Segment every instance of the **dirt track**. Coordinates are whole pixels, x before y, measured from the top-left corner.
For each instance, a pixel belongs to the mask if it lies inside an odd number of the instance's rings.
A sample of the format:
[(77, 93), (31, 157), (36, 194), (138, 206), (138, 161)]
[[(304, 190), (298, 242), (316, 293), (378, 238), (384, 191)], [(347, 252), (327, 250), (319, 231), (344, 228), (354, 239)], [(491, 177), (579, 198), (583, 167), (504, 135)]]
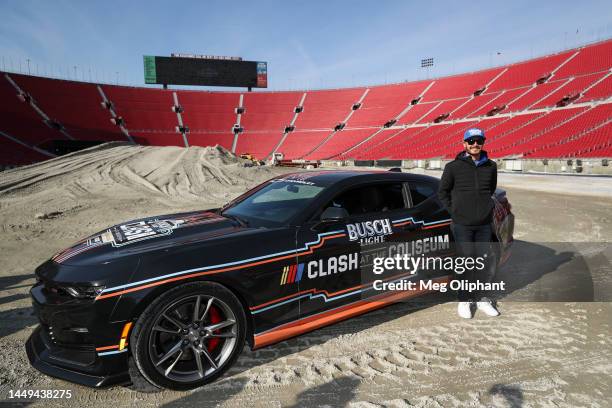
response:
[[(28, 289), (33, 282), (32, 270), (52, 254), (82, 237), (118, 222), (147, 215), (215, 207), (281, 170), (266, 168), (245, 168), (242, 161), (212, 149), (117, 147), (64, 158), (0, 174), (0, 340), (0, 401), (5, 400), (10, 389), (72, 389), (72, 400), (52, 401), (51, 405), (98, 406), (105, 404), (150, 406), (162, 404), (181, 406), (343, 406), (364, 407), (387, 406), (602, 406), (612, 406), (612, 371), (610, 327), (612, 302), (545, 303), (501, 301), (501, 317), (492, 320), (479, 314), (471, 322), (458, 319), (454, 305), (448, 297), (434, 297), (428, 306), (415, 302), (398, 304), (254, 352), (246, 349), (230, 373), (213, 385), (190, 393), (166, 392), (144, 395), (120, 386), (105, 390), (93, 390), (41, 375), (30, 367), (22, 345), (37, 323), (31, 313)], [(508, 192), (517, 220), (515, 237), (520, 240), (518, 257), (526, 256), (522, 249), (545, 242), (597, 242), (600, 246), (612, 242), (612, 198), (563, 195), (531, 190), (528, 182), (519, 189), (511, 183)], [(596, 259), (602, 268), (610, 267), (610, 259)]]

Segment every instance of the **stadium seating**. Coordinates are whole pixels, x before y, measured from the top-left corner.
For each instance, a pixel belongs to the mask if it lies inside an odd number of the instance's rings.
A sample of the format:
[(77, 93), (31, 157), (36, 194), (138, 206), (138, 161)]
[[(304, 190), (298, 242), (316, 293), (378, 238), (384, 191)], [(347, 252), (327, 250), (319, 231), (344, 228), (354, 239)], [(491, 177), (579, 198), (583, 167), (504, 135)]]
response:
[(192, 131), (217, 132), (226, 132), (230, 134), (233, 126), (236, 122), (237, 116), (235, 109), (239, 106), (239, 102), (240, 94), (233, 92), (212, 92), (190, 91), (177, 91), (179, 103), (185, 111), (182, 114), (184, 123)]
[(566, 64), (561, 67), (555, 74), (555, 78), (564, 78), (592, 73), (609, 71), (612, 66), (612, 41), (608, 40), (603, 42), (585, 47), (579, 50), (579, 53)]
[[(268, 158), (274, 150), (283, 153), (286, 159), (417, 159), (454, 156), (460, 145), (460, 134), (470, 126), (483, 127), (487, 133), (486, 148), (493, 157), (597, 157), (610, 154), (612, 139), (610, 128), (612, 85), (612, 39), (599, 43), (505, 66), (441, 78), (386, 85), (342, 89), (275, 92), (221, 92), (143, 88), (60, 80), (0, 72), (0, 165), (27, 164), (48, 158), (44, 150), (52, 140), (70, 140), (103, 142), (117, 140), (160, 146), (166, 145), (181, 146), (205, 146), (218, 144), (239, 154), (249, 153), (260, 159)], [(186, 136), (176, 128), (180, 125), (175, 106), (177, 104)], [(233, 129), (236, 124), (241, 128), (236, 137)], [(110, 122), (114, 115), (121, 119)]]
[(250, 154), (261, 160), (265, 159), (270, 154), (274, 148), (282, 139), (282, 133), (278, 131), (274, 132), (252, 132), (246, 129), (245, 132), (240, 134), (238, 140), (236, 150), (236, 154)]
[(410, 107), (401, 118), (397, 121), (397, 125), (412, 124), (417, 122), (423, 117), (443, 103), (444, 102), (438, 101), (440, 102), (419, 103), (415, 105)]
[(472, 116), (472, 114), (481, 109), (483, 106), (488, 104), (497, 99), (500, 93), (482, 94), (478, 96), (475, 96), (470, 99), (466, 101), (451, 113), (450, 118), (453, 119), (458, 119)]
[(511, 89), (532, 85), (540, 78), (551, 73), (560, 65), (574, 54), (574, 51), (570, 51), (522, 62), (515, 64), (509, 65), (507, 70), (488, 87), (488, 92)]
[(476, 91), (484, 87), (498, 75), (503, 71), (503, 68), (496, 68), (494, 69), (447, 77), (436, 80), (432, 87), (428, 90), (422, 101), (437, 101), (470, 96)]
[(332, 130), (334, 126), (343, 121), (351, 111), (353, 104), (357, 102), (366, 90), (363, 88), (354, 88), (352, 89), (308, 91), (304, 104), (304, 109), (298, 116), (295, 125), (297, 130), (306, 130), (319, 129)]
[(460, 99), (455, 99), (444, 101), (437, 106), (433, 110), (429, 111), (426, 115), (419, 119), (417, 123), (428, 123), (433, 122), (439, 117), (446, 114), (450, 115), (453, 111), (462, 105), (467, 102), (468, 98), (458, 98)]
[(112, 102), (115, 111), (117, 115), (123, 118), (125, 127), (131, 132), (135, 132), (149, 130), (168, 133), (177, 133), (175, 129), (178, 124), (176, 113), (171, 110), (174, 103), (172, 91), (155, 89), (147, 89), (128, 87), (103, 85), (102, 88), (108, 100)]
[(312, 151), (334, 132), (330, 128), (329, 130), (309, 131), (301, 131), (297, 130), (293, 132), (289, 133), (279, 148), (278, 151), (283, 153), (286, 159), (302, 159), (304, 156)]
[(22, 75), (13, 77), (15, 81), (23, 90), (31, 95), (40, 109), (48, 116), (62, 125), (68, 135), (75, 139), (82, 140), (103, 140), (107, 141), (118, 140), (126, 140), (125, 136), (120, 132), (119, 128), (110, 122), (111, 114), (101, 106), (102, 98), (94, 84), (82, 83), (56, 80), (52, 81), (43, 78)]
[[(526, 92), (529, 88), (517, 88), (503, 91), (496, 93), (494, 98), (490, 99), (490, 101), (481, 105), (479, 109), (466, 114), (467, 117), (474, 117), (481, 116), (485, 115), (492, 110), (497, 107), (502, 107), (506, 106), (506, 108), (501, 109), (500, 112), (505, 113), (508, 111), (508, 105), (513, 101), (518, 98)], [(484, 97), (485, 95), (481, 95)]]
[(420, 96), (421, 94), (432, 81), (422, 81), (418, 82), (380, 86), (371, 88), (364, 100), (362, 105), (351, 117), (349, 123), (351, 127), (372, 126), (381, 126), (388, 121), (397, 117), (403, 110), (409, 106), (410, 102)]
[[(0, 130), (16, 138), (29, 145), (35, 146), (43, 143), (49, 140), (60, 139), (68, 139), (65, 135), (56, 130), (51, 128), (45, 124), (44, 120), (28, 103), (17, 98), (18, 92), (4, 76), (0, 74), (0, 97), (2, 101), (0, 112)], [(15, 75), (14, 80), (18, 80), (20, 76)]]
[(321, 145), (314, 151), (306, 156), (305, 158), (309, 160), (320, 160), (333, 157), (353, 146), (365, 138), (373, 133), (372, 129), (352, 129), (348, 130), (344, 130), (337, 132)]
[(605, 104), (587, 110), (580, 114), (575, 115), (573, 118), (554, 128), (538, 136), (531, 139), (524, 143), (519, 147), (525, 156), (541, 156), (544, 154), (549, 155), (546, 151), (555, 146), (561, 146), (569, 142), (580, 138), (591, 129), (597, 129), (612, 119), (612, 104)]
[(592, 84), (602, 78), (605, 74), (598, 73), (596, 74), (591, 74), (578, 77), (575, 77), (564, 85), (550, 94), (545, 98), (535, 104), (530, 108), (535, 109), (546, 107), (553, 107), (566, 96), (573, 95), (578, 95)]
[(512, 112), (518, 112), (529, 108), (539, 101), (566, 84), (571, 80), (561, 80), (548, 82), (534, 86), (526, 92), (522, 94), (516, 99), (508, 104), (507, 111)]
[(543, 115), (538, 118), (511, 132), (499, 137), (487, 144), (487, 151), (493, 154), (497, 157), (502, 157), (512, 155), (517, 155), (521, 153), (521, 145), (532, 139), (552, 130), (579, 114), (584, 112), (587, 108), (572, 108), (574, 109), (559, 110)]
[(303, 92), (286, 92), (254, 93), (244, 93), (243, 105), (246, 111), (241, 116), (241, 124), (246, 131), (260, 131), (275, 132), (280, 136), (286, 126), (288, 126), (295, 115), (294, 108), (299, 105)]
[(608, 76), (604, 79), (585, 92), (582, 98), (578, 100), (578, 102), (595, 100), (599, 100), (609, 98), (612, 94), (612, 75), (608, 74)]

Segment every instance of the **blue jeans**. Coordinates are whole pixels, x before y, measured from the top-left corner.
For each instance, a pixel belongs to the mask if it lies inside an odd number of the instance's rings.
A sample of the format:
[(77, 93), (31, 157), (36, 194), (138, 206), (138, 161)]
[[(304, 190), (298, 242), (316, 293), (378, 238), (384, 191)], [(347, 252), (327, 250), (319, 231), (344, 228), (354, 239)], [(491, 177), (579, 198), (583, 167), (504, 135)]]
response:
[[(487, 259), (484, 255), (489, 253), (492, 236), (492, 229), (490, 224), (475, 226), (466, 226), (453, 223), (451, 227), (457, 247), (457, 255), (461, 257), (483, 257)], [(470, 283), (479, 280), (483, 282), (486, 280), (486, 276), (488, 269), (488, 265), (485, 261), (485, 267), (481, 270), (475, 268), (466, 269), (464, 273), (460, 274), (456, 274), (456, 279), (464, 281), (464, 283)], [(472, 291), (461, 289), (457, 291), (457, 296), (459, 301), (479, 301), (483, 295), (476, 290)]]

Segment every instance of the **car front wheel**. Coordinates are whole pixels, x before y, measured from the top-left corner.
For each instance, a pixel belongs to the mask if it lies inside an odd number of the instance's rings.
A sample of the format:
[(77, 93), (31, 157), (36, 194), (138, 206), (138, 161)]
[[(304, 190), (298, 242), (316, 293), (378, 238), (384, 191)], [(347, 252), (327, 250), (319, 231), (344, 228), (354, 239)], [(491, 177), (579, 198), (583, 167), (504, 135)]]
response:
[(223, 286), (212, 282), (195, 282), (179, 286), (163, 294), (148, 306), (136, 323), (130, 341), (133, 359), (141, 374), (156, 387), (178, 390), (193, 389), (213, 381), (224, 373), (234, 362), (243, 348), (246, 332), (246, 320), (243, 306), (233, 293)]

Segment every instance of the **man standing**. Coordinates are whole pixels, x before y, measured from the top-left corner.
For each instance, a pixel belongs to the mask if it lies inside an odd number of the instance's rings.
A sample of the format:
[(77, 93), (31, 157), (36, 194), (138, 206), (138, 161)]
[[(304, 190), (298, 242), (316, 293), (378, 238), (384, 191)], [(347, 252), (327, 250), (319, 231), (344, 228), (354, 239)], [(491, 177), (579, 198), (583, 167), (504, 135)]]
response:
[[(489, 160), (486, 152), (482, 150), (485, 140), (484, 131), (478, 128), (470, 128), (464, 134), (463, 144), (464, 150), (457, 155), (456, 159), (446, 165), (444, 169), (438, 193), (438, 197), (446, 207), (452, 218), (451, 228), (458, 248), (459, 255), (466, 257), (482, 257), (488, 253), (493, 232), (491, 226), (494, 204), (492, 197), (497, 185), (497, 168), (495, 162)], [(499, 312), (490, 300), (480, 296), (477, 291), (458, 290), (458, 315), (464, 318), (473, 318), (474, 302), (478, 309), (490, 316), (498, 316)], [(473, 268), (466, 271), (462, 278), (465, 282), (473, 282), (484, 279), (488, 268), (480, 270)]]

